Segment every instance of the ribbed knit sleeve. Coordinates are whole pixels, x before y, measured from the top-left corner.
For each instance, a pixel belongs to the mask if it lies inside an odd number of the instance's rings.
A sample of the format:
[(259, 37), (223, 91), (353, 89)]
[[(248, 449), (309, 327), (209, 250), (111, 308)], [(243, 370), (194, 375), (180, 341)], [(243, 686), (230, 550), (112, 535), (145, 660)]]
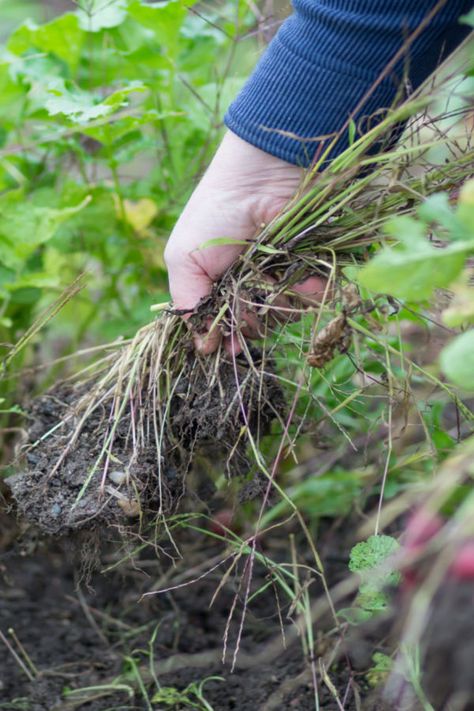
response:
[[(243, 139), (265, 151), (297, 165), (308, 165), (315, 155), (319, 141), (314, 139), (336, 133), (351, 116), (356, 122), (392, 106), (401, 81), (415, 89), (469, 33), (469, 28), (459, 22), (459, 17), (472, 8), (472, 0), (449, 0), (411, 45), (406, 55), (377, 87), (356, 116), (353, 111), (387, 65), (436, 4), (434, 0), (294, 0), (294, 13), (284, 23), (264, 53), (243, 89), (228, 109), (225, 119), (226, 126)], [(334, 150), (340, 153), (347, 145), (347, 131)]]

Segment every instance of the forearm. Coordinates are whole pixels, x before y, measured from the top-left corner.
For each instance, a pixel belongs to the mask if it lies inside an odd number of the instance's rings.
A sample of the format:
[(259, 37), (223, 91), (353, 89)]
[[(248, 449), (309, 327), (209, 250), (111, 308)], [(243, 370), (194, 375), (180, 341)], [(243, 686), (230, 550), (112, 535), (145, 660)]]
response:
[[(288, 162), (306, 166), (312, 161), (320, 143), (318, 137), (333, 135), (351, 118), (358, 120), (363, 116), (371, 116), (392, 105), (402, 82), (416, 88), (461, 41), (470, 30), (458, 22), (459, 16), (468, 11), (473, 3), (469, 0), (449, 0), (411, 45), (407, 45), (407, 39), (435, 6), (435, 0), (294, 0), (295, 12), (284, 24), (264, 54), (247, 84), (227, 112), (226, 124), (238, 136), (257, 147)], [(392, 58), (406, 45), (406, 49), (390, 73), (382, 80), (355, 114), (356, 109)], [(347, 145), (346, 131), (332, 155), (343, 150)]]

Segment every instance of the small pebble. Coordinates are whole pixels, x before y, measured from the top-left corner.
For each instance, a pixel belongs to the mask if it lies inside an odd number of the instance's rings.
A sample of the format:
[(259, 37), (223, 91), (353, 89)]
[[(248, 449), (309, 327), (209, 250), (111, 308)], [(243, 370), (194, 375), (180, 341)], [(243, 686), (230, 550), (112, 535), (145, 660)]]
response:
[(126, 480), (127, 476), (126, 471), (114, 470), (110, 472), (109, 471), (108, 477), (114, 484), (119, 485), (120, 485)]
[(139, 502), (135, 500), (131, 499), (119, 499), (117, 502), (119, 506), (127, 517), (134, 518), (139, 516), (141, 510)]
[(56, 503), (51, 506), (51, 515), (54, 517), (58, 517), (61, 513), (61, 506), (57, 503)]

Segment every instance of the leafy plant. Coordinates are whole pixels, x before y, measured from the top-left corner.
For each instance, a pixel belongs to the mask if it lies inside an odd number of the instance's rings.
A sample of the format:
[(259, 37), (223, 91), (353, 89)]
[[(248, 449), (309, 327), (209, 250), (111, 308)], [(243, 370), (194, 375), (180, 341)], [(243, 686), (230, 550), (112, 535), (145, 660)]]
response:
[[(358, 275), (360, 284), (374, 291), (381, 290), (410, 303), (423, 301), (429, 298), (436, 289), (454, 287), (454, 299), (441, 316), (448, 326), (463, 327), (469, 329), (452, 340), (441, 353), (440, 366), (451, 381), (464, 390), (474, 390), (474, 330), (471, 326), (474, 312), (474, 290), (469, 283), (469, 257), (474, 254), (474, 180), (469, 180), (462, 187), (455, 205), (451, 204), (448, 192), (434, 194), (422, 203), (415, 218), (402, 216), (393, 219), (386, 226), (386, 234), (396, 241), (396, 246), (385, 246)], [(443, 248), (433, 246), (428, 237), (443, 240)]]
[(179, 690), (173, 687), (161, 687), (154, 695), (152, 699), (152, 703), (158, 703), (162, 704), (166, 707), (173, 707), (179, 705), (188, 708), (194, 708), (203, 711), (213, 711), (213, 707), (209, 703), (204, 696), (204, 685), (210, 681), (224, 681), (223, 677), (215, 676), (211, 676), (199, 682), (191, 682), (184, 690)]
[(390, 585), (395, 585), (399, 582), (400, 576), (398, 572), (394, 567), (392, 561), (394, 555), (399, 548), (399, 544), (393, 537), (385, 535), (373, 535), (353, 547), (350, 554), (349, 569), (353, 572), (358, 574), (360, 578), (359, 592), (355, 601), (355, 619), (359, 621), (369, 619), (375, 614), (386, 610), (389, 600), (384, 588)]
[(370, 668), (366, 674), (366, 678), (370, 686), (375, 687), (379, 686), (385, 682), (393, 666), (393, 660), (387, 655), (381, 652), (375, 652), (372, 657), (373, 666)]

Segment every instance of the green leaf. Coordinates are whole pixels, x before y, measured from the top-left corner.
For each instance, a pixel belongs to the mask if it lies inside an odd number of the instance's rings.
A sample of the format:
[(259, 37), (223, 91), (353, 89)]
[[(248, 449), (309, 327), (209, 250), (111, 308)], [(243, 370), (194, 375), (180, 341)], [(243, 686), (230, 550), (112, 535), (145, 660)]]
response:
[(129, 6), (129, 15), (138, 22), (149, 29), (153, 31), (158, 42), (166, 47), (169, 53), (176, 54), (179, 40), (179, 31), (187, 13), (186, 6), (178, 0), (169, 0), (162, 2), (149, 3), (145, 4), (139, 0), (133, 0)]
[(389, 220), (384, 227), (384, 231), (386, 234), (399, 242), (410, 250), (425, 249), (426, 245), (426, 226), (419, 221), (411, 217), (405, 216), (401, 216), (396, 218)]
[(98, 32), (104, 29), (113, 28), (119, 26), (127, 17), (126, 0), (93, 0), (89, 1), (77, 10), (80, 27), (87, 32)]
[(352, 572), (356, 572), (363, 575), (368, 571), (373, 570), (389, 557), (393, 555), (399, 548), (399, 544), (395, 538), (387, 535), (371, 535), (368, 539), (357, 544), (352, 548), (350, 556), (349, 568)]
[(137, 151), (145, 147), (146, 133), (141, 128), (147, 124), (155, 128), (163, 119), (181, 115), (175, 112), (166, 112), (160, 113), (153, 109), (141, 112), (139, 116), (135, 116), (129, 115), (120, 117), (109, 115), (111, 117), (99, 120), (88, 125), (81, 129), (81, 133), (94, 138), (105, 145), (110, 145), (117, 142), (123, 137), (134, 132), (136, 140), (132, 141)]
[(213, 238), (208, 240), (197, 247), (195, 251), (201, 251), (211, 247), (218, 246), (224, 246), (243, 245), (248, 246), (252, 243), (246, 240), (241, 240), (223, 237), (218, 238)]
[(16, 191), (10, 193), (3, 196), (0, 205), (0, 260), (6, 267), (15, 268), (20, 266), (35, 250), (39, 246), (52, 238), (60, 225), (68, 219), (82, 210), (91, 200), (87, 196), (82, 202), (75, 206), (58, 209), (36, 206), (26, 202), (22, 194)]
[(437, 223), (448, 230), (450, 238), (462, 237), (457, 233), (461, 230), (461, 226), (449, 202), (448, 194), (444, 193), (437, 193), (427, 197), (418, 210), (418, 214), (421, 219), (428, 224)]
[(352, 146), (354, 142), (356, 135), (356, 130), (357, 130), (355, 122), (351, 119), (350, 118), (348, 129), (348, 140), (349, 146)]
[(10, 62), (2, 62), (0, 65), (0, 117), (3, 128), (18, 127), (17, 121), (22, 112), (26, 93), (25, 89), (18, 83), (12, 77)]
[(359, 607), (372, 613), (376, 613), (385, 610), (388, 603), (388, 599), (384, 589), (388, 584), (395, 585), (399, 582), (400, 574), (392, 565), (390, 559), (399, 548), (398, 542), (390, 536), (384, 535), (372, 535), (365, 541), (359, 543), (351, 549), (349, 569), (359, 574), (361, 581), (356, 602)]
[(13, 33), (7, 45), (9, 50), (14, 53), (20, 55), (34, 48), (41, 51), (54, 54), (72, 67), (76, 66), (80, 58), (85, 37), (84, 33), (80, 26), (77, 15), (73, 13), (66, 13), (50, 22), (39, 26), (29, 19)]
[(140, 82), (133, 82), (127, 87), (119, 90), (108, 96), (105, 100), (100, 103), (94, 103), (95, 100), (93, 96), (84, 92), (73, 92), (60, 88), (51, 88), (49, 93), (55, 95), (45, 101), (45, 107), (51, 116), (62, 114), (75, 123), (82, 124), (86, 124), (90, 121), (106, 116), (113, 113), (127, 103), (127, 98), (131, 93), (145, 91), (144, 85)]
[(435, 248), (426, 243), (424, 248), (416, 248), (412, 250), (396, 248), (384, 248), (359, 274), (359, 283), (372, 291), (388, 294), (398, 298), (413, 301), (421, 301), (429, 298), (436, 288), (448, 287), (460, 273), (464, 265), (466, 256), (473, 248), (463, 243), (444, 249)]
[(460, 22), (467, 24), (473, 27), (474, 27), (474, 9), (473, 9), (468, 13), (460, 17)]
[(442, 369), (451, 382), (457, 385), (464, 390), (474, 390), (474, 328), (457, 337), (445, 347), (441, 354), (440, 359)]

